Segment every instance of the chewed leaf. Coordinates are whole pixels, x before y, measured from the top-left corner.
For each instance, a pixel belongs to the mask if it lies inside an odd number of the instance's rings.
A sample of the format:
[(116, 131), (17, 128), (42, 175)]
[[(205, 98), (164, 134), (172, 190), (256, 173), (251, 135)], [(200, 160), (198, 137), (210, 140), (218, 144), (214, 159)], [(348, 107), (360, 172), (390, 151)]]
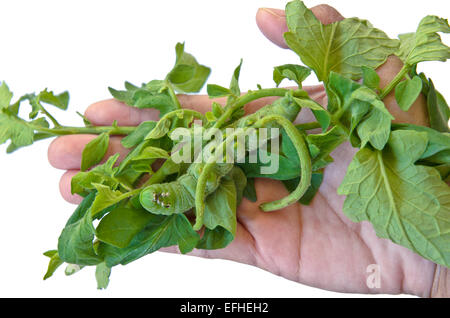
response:
[(433, 168), (416, 165), (415, 163), (422, 155), (426, 149), (428, 140), (425, 133), (413, 131), (393, 131), (387, 147), (383, 152), (365, 148), (359, 151), (350, 165), (345, 178), (338, 190), (338, 194), (347, 196), (344, 206), (344, 212), (352, 221), (357, 222), (368, 220), (372, 223), (378, 236), (382, 238), (388, 238), (394, 242), (410, 249), (436, 263), (450, 267), (450, 199), (450, 189), (446, 183), (442, 181), (438, 172)]
[(9, 107), (11, 100), (13, 96), (12, 92), (9, 89), (5, 82), (2, 82), (1, 86), (0, 87), (0, 110)]
[(47, 271), (43, 279), (45, 280), (51, 277), (57, 269), (60, 266), (65, 262), (60, 259), (60, 258), (57, 251), (55, 250), (51, 250), (53, 251), (48, 251), (44, 253), (44, 255), (50, 258), (50, 259)]
[(442, 43), (441, 38), (437, 32), (450, 33), (450, 27), (447, 20), (434, 16), (426, 16), (420, 23), (416, 32), (402, 35), (400, 36), (401, 44), (399, 51), (397, 54), (403, 61), (406, 65), (414, 65), (420, 62), (429, 61), (445, 61), (450, 58), (450, 47), (449, 47)]
[(286, 8), (286, 15), (289, 31), (284, 35), (286, 42), (291, 49), (297, 53), (305, 64), (314, 70), (319, 80), (327, 83), (329, 73), (333, 71), (355, 80), (362, 77), (362, 66), (376, 68), (385, 62), (388, 56), (395, 53), (400, 43), (396, 40), (392, 40), (383, 32), (373, 27), (368, 21), (350, 18), (324, 26), (305, 5), (302, 1), (297, 0), (289, 3)]
[(279, 66), (274, 68), (273, 77), (274, 82), (279, 86), (284, 79), (288, 79), (296, 82), (299, 87), (302, 88), (302, 83), (311, 73), (311, 69), (303, 66), (290, 64)]
[(166, 82), (158, 80), (153, 80), (146, 84), (142, 85), (142, 87), (138, 87), (126, 82), (125, 85), (126, 90), (122, 91), (109, 88), (111, 95), (116, 99), (127, 104), (127, 105), (139, 108), (153, 108), (160, 111), (160, 117), (174, 110), (178, 109), (177, 105), (170, 95), (168, 91)]
[(199, 92), (204, 85), (211, 72), (210, 68), (199, 64), (193, 56), (184, 51), (184, 43), (178, 43), (176, 46), (176, 63), (174, 67), (167, 77), (177, 91), (185, 93), (190, 93)]
[(34, 130), (23, 120), (15, 116), (10, 115), (6, 109), (2, 113), (0, 110), (0, 144), (2, 144), (9, 140), (17, 147), (21, 147), (31, 145), (34, 140)]
[(52, 105), (59, 108), (63, 110), (67, 110), (69, 103), (69, 94), (68, 92), (64, 92), (58, 95), (57, 96), (54, 92), (46, 90), (40, 92), (38, 97), (41, 102)]

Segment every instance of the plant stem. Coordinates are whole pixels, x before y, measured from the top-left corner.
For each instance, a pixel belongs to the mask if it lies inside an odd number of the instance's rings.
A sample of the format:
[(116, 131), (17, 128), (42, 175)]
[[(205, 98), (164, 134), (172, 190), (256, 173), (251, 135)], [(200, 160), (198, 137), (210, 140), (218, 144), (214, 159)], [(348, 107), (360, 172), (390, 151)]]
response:
[(393, 80), (382, 90), (380, 94), (380, 98), (381, 100), (385, 98), (399, 83), (403, 80), (410, 70), (410, 66), (405, 64), (403, 67)]
[(299, 124), (295, 125), (296, 128), (305, 131), (317, 129), (322, 127), (321, 126), (320, 123), (316, 122), (313, 122), (309, 123)]
[(111, 135), (128, 135), (132, 133), (137, 127), (117, 127), (109, 126), (87, 127), (69, 127), (65, 126), (61, 127), (50, 128), (40, 127), (42, 126), (28, 125), (33, 129), (40, 132), (50, 134), (54, 136), (72, 135), (79, 134), (100, 134), (105, 132)]
[(172, 85), (167, 81), (166, 81), (169, 94), (171, 98), (179, 110), (180, 109), (182, 108), (182, 107), (176, 95)]
[(260, 207), (263, 211), (268, 212), (282, 209), (296, 202), (303, 197), (311, 184), (312, 172), (312, 163), (308, 147), (304, 137), (289, 120), (281, 116), (274, 115), (263, 118), (254, 125), (256, 127), (264, 127), (270, 122), (275, 122), (282, 126), (296, 149), (300, 164), (300, 171), (301, 179), (296, 189), (289, 195), (283, 199), (272, 202), (261, 204)]
[(62, 127), (56, 119), (41, 105), (39, 104), (41, 110), (52, 122), (56, 128)]
[(235, 111), (249, 103), (255, 100), (267, 97), (283, 97), (286, 93), (290, 91), (289, 89), (279, 88), (273, 88), (271, 89), (263, 89), (256, 91), (251, 91), (244, 95), (240, 97), (232, 104), (226, 110), (222, 115), (219, 120), (215, 123), (214, 128), (220, 129), (227, 121)]

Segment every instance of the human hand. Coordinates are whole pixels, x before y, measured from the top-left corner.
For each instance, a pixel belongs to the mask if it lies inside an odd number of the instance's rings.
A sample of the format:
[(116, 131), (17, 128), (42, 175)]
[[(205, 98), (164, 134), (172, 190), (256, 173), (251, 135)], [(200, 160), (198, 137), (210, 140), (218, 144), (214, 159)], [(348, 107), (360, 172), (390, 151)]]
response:
[[(257, 180), (256, 187), (259, 202), (253, 203), (244, 199), (238, 210), (238, 228), (235, 240), (226, 249), (213, 251), (194, 250), (191, 254), (204, 257), (228, 259), (256, 266), (289, 279), (312, 286), (340, 292), (371, 293), (407, 293), (423, 296), (430, 296), (436, 265), (422, 258), (409, 250), (377, 237), (371, 225), (366, 222), (354, 224), (342, 213), (344, 198), (335, 193), (355, 152), (349, 145), (345, 143), (332, 154), (336, 161), (326, 169), (324, 180), (318, 194), (310, 206), (293, 205), (275, 213), (262, 213), (259, 208), (260, 203), (276, 200), (288, 194), (281, 182), (264, 179)], [(70, 179), (79, 171), (83, 147), (95, 136), (85, 135), (59, 137), (49, 148), (49, 161), (55, 168), (67, 170), (60, 182), (61, 193), (67, 201), (78, 204), (81, 198), (70, 195)], [(94, 125), (110, 125), (116, 119), (119, 125), (128, 126), (136, 125), (143, 121), (157, 119), (157, 112), (153, 110), (141, 110), (129, 107), (115, 100), (110, 100), (93, 104), (86, 112), (86, 116)], [(262, 32), (273, 42), (282, 47), (286, 47), (282, 35), (287, 30), (283, 10), (261, 9), (257, 15), (257, 22)], [(409, 122), (426, 126), (427, 116), (424, 101), (419, 99), (407, 114), (402, 112), (395, 103), (395, 98), (391, 95), (384, 100), (387, 106), (398, 122)], [(179, 96), (183, 107), (206, 112), (213, 101), (206, 96)], [(399, 60), (393, 57), (377, 71), (382, 79), (381, 86), (385, 85), (395, 76), (402, 66)], [(329, 6), (318, 6), (312, 10), (323, 23), (331, 23), (343, 18), (338, 12)], [(380, 265), (381, 289), (370, 289), (366, 283), (367, 275), (366, 268), (372, 264)], [(326, 94), (321, 86), (303, 88), (318, 102), (326, 104)], [(120, 137), (113, 137), (107, 155), (119, 153), (123, 156), (128, 152), (120, 144)], [(265, 104), (270, 103), (272, 99), (264, 99), (246, 106), (246, 112), (252, 112)], [(300, 121), (313, 121), (302, 114)], [(177, 251), (173, 248), (167, 251)]]

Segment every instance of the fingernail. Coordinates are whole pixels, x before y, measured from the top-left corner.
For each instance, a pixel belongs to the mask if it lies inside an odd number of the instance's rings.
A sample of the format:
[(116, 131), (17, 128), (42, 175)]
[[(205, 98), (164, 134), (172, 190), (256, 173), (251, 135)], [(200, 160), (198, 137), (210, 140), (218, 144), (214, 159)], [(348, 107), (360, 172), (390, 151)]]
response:
[(285, 18), (285, 12), (284, 10), (269, 8), (260, 8), (260, 10), (262, 10), (278, 18)]

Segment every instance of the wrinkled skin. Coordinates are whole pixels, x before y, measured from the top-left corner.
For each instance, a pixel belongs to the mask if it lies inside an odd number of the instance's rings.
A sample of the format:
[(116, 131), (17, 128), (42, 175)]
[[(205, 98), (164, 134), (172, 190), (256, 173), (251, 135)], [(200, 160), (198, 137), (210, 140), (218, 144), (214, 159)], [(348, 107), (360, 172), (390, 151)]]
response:
[[(236, 239), (226, 249), (215, 251), (195, 250), (190, 254), (203, 257), (227, 259), (256, 266), (291, 280), (319, 288), (340, 292), (365, 293), (405, 293), (429, 297), (436, 265), (410, 251), (387, 240), (377, 238), (369, 222), (353, 223), (341, 212), (345, 197), (336, 195), (336, 191), (355, 152), (349, 144), (344, 144), (332, 154), (336, 161), (326, 169), (324, 182), (311, 206), (294, 205), (273, 213), (264, 213), (259, 210), (259, 204), (283, 197), (288, 194), (281, 182), (263, 179), (256, 180), (256, 188), (259, 201), (255, 203), (244, 200), (238, 210), (238, 227)], [(85, 135), (59, 137), (49, 147), (49, 161), (55, 168), (67, 170), (60, 182), (61, 193), (67, 201), (78, 204), (82, 198), (70, 195), (70, 179), (79, 171), (83, 147), (95, 136)], [(120, 125), (127, 126), (136, 125), (145, 120), (157, 120), (157, 111), (134, 109), (112, 99), (92, 104), (86, 111), (87, 118), (96, 125), (110, 125), (116, 119)], [(283, 10), (259, 9), (256, 18), (257, 24), (264, 35), (279, 47), (286, 48), (282, 35), (287, 29)], [(426, 106), (421, 96), (408, 113), (401, 112), (392, 94), (385, 99), (387, 106), (398, 122), (407, 122), (427, 126)], [(383, 88), (402, 67), (401, 61), (391, 56), (388, 61), (378, 70)], [(202, 112), (208, 111), (212, 101), (206, 96), (179, 96), (183, 107), (196, 109)], [(326, 5), (313, 8), (314, 14), (324, 23), (331, 23), (343, 18), (336, 10)], [(371, 264), (379, 264), (381, 271), (381, 289), (371, 289), (367, 287), (367, 267)], [(326, 106), (326, 96), (321, 86), (304, 88), (320, 103)], [(120, 147), (120, 137), (113, 137), (108, 152), (108, 156), (118, 152), (125, 156), (126, 150)], [(246, 105), (246, 111), (250, 113), (273, 100), (265, 99)], [(302, 113), (298, 121), (303, 122), (315, 121), (309, 113)], [(168, 248), (168, 252), (177, 252), (176, 248)]]

